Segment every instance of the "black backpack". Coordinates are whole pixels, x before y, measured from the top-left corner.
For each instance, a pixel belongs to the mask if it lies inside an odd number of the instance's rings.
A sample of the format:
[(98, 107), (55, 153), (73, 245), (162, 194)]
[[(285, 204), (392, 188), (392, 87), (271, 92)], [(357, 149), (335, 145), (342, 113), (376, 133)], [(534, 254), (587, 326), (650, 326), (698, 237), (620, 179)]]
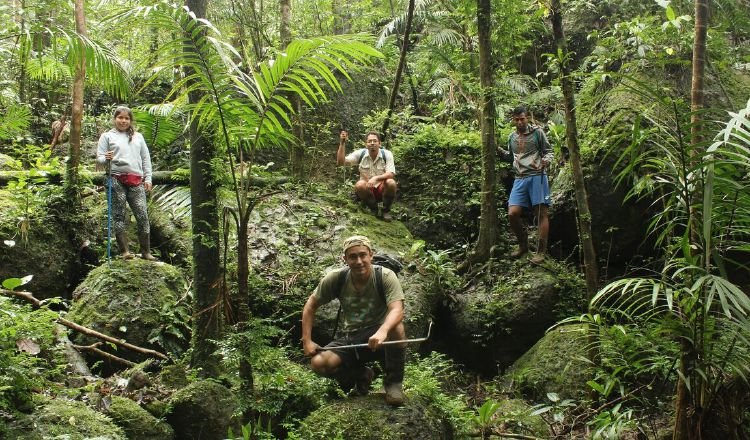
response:
[[(386, 299), (383, 282), (382, 268), (385, 267), (391, 270), (398, 275), (404, 266), (397, 260), (387, 255), (375, 255), (372, 259), (373, 268), (375, 273), (375, 277), (376, 287), (383, 302), (386, 303)], [(347, 267), (339, 272), (336, 284), (336, 294), (335, 298), (340, 300), (340, 296), (345, 284), (347, 276), (349, 275), (350, 269)], [(339, 304), (333, 331), (332, 338), (335, 338), (342, 308), (341, 304)]]

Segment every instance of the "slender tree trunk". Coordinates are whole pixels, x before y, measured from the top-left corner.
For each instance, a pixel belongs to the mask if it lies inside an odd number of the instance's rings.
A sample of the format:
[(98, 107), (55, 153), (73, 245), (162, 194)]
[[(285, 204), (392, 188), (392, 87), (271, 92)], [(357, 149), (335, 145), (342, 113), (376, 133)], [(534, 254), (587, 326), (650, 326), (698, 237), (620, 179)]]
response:
[(388, 112), (381, 131), (383, 140), (387, 139), (388, 135), (388, 129), (390, 124), (390, 120), (393, 113), (396, 98), (399, 89), (404, 68), (406, 61), (406, 56), (408, 49), (410, 32), (412, 24), (415, 5), (415, 0), (409, 0), (407, 15), (407, 19), (404, 31), (403, 42), (401, 49), (399, 63), (397, 69), (393, 87), (391, 91), (388, 108)]
[[(675, 417), (673, 433), (673, 440), (683, 440), (700, 438), (702, 429), (699, 416), (690, 416), (688, 412), (693, 401), (697, 402), (702, 394), (705, 384), (699, 375), (694, 374), (695, 364), (693, 354), (702, 344), (696, 339), (692, 344), (686, 341), (681, 343), (680, 369), (675, 400)], [(704, 107), (704, 76), (706, 61), (706, 50), (707, 28), (709, 16), (709, 0), (695, 0), (694, 40), (692, 62), (691, 107), (691, 161), (699, 160), (698, 146), (701, 141), (702, 122), (700, 112)], [(692, 225), (691, 240), (696, 249), (700, 248), (699, 235), (697, 230), (699, 223), (695, 209), (690, 207), (690, 214), (693, 220)], [(684, 378), (695, 378), (691, 392), (688, 388)], [(696, 413), (701, 415), (703, 408), (694, 408)], [(691, 394), (698, 397), (691, 399)]]
[[(219, 373), (218, 362), (214, 341), (220, 339), (220, 293), (219, 224), (217, 193), (217, 185), (212, 176), (211, 163), (216, 154), (216, 150), (198, 130), (198, 120), (190, 120), (190, 126), (191, 198), (193, 249), (195, 316), (193, 322), (193, 351), (191, 361), (192, 366), (198, 369), (203, 377), (217, 377)], [(205, 17), (207, 0), (186, 0), (186, 6), (198, 17)], [(201, 97), (192, 93), (189, 97), (191, 103), (198, 101)]]
[[(300, 98), (294, 93), (290, 99), (291, 103), (296, 111), (296, 115), (293, 120), (295, 124), (293, 128), (297, 141), (292, 147), (290, 161), (291, 174), (297, 179), (302, 179), (304, 175), (304, 127), (302, 117), (302, 104)], [(279, 0), (280, 10), (280, 44), (282, 48), (286, 48), (291, 41), (291, 32), (290, 28), (291, 14), (291, 4), (290, 0)]]
[[(71, 123), (69, 146), (69, 156), (67, 164), (66, 173), (65, 192), (71, 203), (77, 203), (78, 181), (78, 170), (80, 162), (81, 133), (81, 129), (83, 114), (83, 108), (85, 73), (85, 50), (81, 44), (81, 51), (75, 70), (72, 92)], [(81, 35), (86, 36), (86, 31), (84, 4), (84, 0), (75, 0), (75, 19), (76, 31)]]
[(467, 261), (471, 264), (488, 261), (497, 239), (497, 215), (496, 192), (497, 182), (495, 169), (496, 153), (495, 125), (496, 113), (493, 91), (494, 81), (491, 62), (491, 0), (477, 0), (477, 16), (480, 80), (482, 95), (481, 120), (482, 150), (482, 177), (481, 214), (478, 238), (472, 253)]
[(345, 34), (350, 32), (350, 17), (345, 11), (346, 0), (333, 0), (331, 5), (332, 9), (333, 20), (334, 18), (333, 31), (334, 35), (338, 35)]
[(593, 298), (598, 289), (598, 267), (591, 229), (591, 216), (581, 163), (577, 132), (577, 125), (575, 109), (575, 92), (573, 80), (570, 75), (570, 68), (567, 62), (567, 48), (562, 21), (562, 10), (560, 0), (551, 0), (551, 16), (555, 41), (563, 59), (561, 69), (561, 82), (564, 101), (566, 120), (566, 138), (570, 156), (571, 169), (574, 180), (575, 193), (578, 212), (578, 221), (581, 233), (580, 241), (583, 247), (585, 275), (588, 297), (589, 301)]

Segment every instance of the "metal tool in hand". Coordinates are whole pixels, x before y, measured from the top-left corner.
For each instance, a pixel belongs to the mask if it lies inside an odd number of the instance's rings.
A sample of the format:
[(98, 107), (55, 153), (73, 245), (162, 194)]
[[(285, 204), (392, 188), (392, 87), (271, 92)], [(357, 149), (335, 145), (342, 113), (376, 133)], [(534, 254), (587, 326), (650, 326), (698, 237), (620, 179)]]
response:
[[(427, 334), (425, 337), (421, 338), (408, 339), (388, 341), (382, 342), (381, 345), (406, 344), (426, 341), (430, 336), (433, 323), (434, 322), (430, 321)], [(359, 348), (367, 348), (369, 347), (368, 343), (364, 343), (360, 344), (355, 344), (339, 346), (327, 347), (320, 347), (315, 351), (324, 351), (344, 349)]]

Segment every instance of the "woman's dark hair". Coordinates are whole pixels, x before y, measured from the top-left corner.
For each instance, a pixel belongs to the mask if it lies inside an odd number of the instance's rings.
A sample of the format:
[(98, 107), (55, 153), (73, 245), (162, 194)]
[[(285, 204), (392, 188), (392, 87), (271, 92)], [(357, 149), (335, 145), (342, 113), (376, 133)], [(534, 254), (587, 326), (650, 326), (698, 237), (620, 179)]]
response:
[(127, 113), (130, 119), (131, 123), (127, 130), (129, 142), (132, 142), (133, 134), (134, 136), (135, 130), (133, 124), (133, 115), (132, 111), (129, 107), (123, 106), (119, 106), (114, 110), (113, 117), (113, 122), (116, 117), (122, 113)]

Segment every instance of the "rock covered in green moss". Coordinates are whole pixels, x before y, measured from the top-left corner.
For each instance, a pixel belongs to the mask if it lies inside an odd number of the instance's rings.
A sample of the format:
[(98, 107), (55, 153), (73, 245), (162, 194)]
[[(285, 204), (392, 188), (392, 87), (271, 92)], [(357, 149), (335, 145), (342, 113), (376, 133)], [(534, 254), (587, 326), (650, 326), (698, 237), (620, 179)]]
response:
[(524, 435), (536, 438), (549, 438), (549, 427), (546, 421), (539, 415), (532, 415), (533, 410), (531, 406), (521, 399), (503, 399), (498, 402), (499, 406), (493, 424), (502, 432), (512, 433), (520, 435)]
[(70, 401), (58, 399), (52, 399), (39, 408), (31, 415), (20, 421), (11, 429), (9, 438), (20, 440), (54, 439), (79, 440), (128, 440), (124, 431), (105, 415), (95, 411), (79, 401)]
[(438, 410), (421, 399), (408, 399), (405, 406), (397, 408), (391, 407), (384, 403), (382, 394), (371, 394), (365, 397), (348, 398), (320, 408), (305, 418), (295, 434), (301, 439), (312, 440), (326, 440), (336, 438), (344, 438), (348, 440), (430, 440), (453, 439), (455, 434), (450, 423), (442, 419)]
[[(105, 264), (93, 270), (74, 292), (74, 302), (66, 319), (138, 346), (151, 348), (162, 352), (180, 353), (188, 347), (190, 329), (188, 323), (191, 311), (183, 296), (188, 285), (180, 272), (172, 266), (161, 262), (151, 262), (139, 259), (128, 260), (114, 259), (109, 267)], [(146, 355), (124, 349), (115, 350), (103, 344), (100, 349), (135, 362), (146, 360)], [(86, 345), (97, 341), (76, 333), (73, 337), (78, 344)], [(111, 368), (121, 368), (124, 366), (112, 364)]]
[(55, 217), (32, 211), (30, 222), (26, 224), (19, 223), (19, 217), (24, 215), (22, 201), (13, 198), (11, 191), (2, 189), (0, 193), (0, 281), (9, 278), (20, 278), (33, 274), (33, 278), (23, 289), (31, 292), (40, 299), (58, 296), (65, 297), (69, 287), (70, 275), (74, 270), (77, 258), (78, 248), (70, 245), (67, 235)]
[(122, 428), (129, 440), (169, 440), (174, 438), (174, 432), (171, 426), (165, 422), (159, 420), (132, 400), (118, 396), (112, 396), (110, 405), (108, 409), (108, 415), (116, 424)]
[(447, 338), (447, 350), (463, 363), (486, 374), (496, 374), (498, 365), (501, 369), (509, 366), (539, 340), (547, 329), (560, 319), (581, 312), (585, 288), (579, 275), (549, 258), (542, 267), (532, 265), (526, 261), (504, 262), (503, 274), (492, 278), (491, 284), (481, 284), (460, 295), (455, 295), (455, 302), (450, 305), (448, 327), (444, 332)]
[(229, 389), (214, 381), (204, 380), (192, 383), (175, 393), (169, 401), (170, 409), (166, 416), (168, 422), (174, 429), (175, 437), (181, 440), (221, 440), (225, 438), (230, 427), (235, 433), (241, 432), (239, 423), (232, 417), (238, 406), (238, 402)]
[(562, 398), (569, 398), (578, 399), (584, 397), (588, 389), (586, 383), (591, 377), (591, 371), (584, 360), (587, 356), (586, 349), (588, 344), (586, 327), (580, 325), (567, 325), (554, 328), (546, 334), (536, 344), (514, 363), (510, 370), (505, 374), (506, 381), (512, 380), (514, 389), (527, 398), (534, 401), (545, 401), (547, 393), (555, 393)]

